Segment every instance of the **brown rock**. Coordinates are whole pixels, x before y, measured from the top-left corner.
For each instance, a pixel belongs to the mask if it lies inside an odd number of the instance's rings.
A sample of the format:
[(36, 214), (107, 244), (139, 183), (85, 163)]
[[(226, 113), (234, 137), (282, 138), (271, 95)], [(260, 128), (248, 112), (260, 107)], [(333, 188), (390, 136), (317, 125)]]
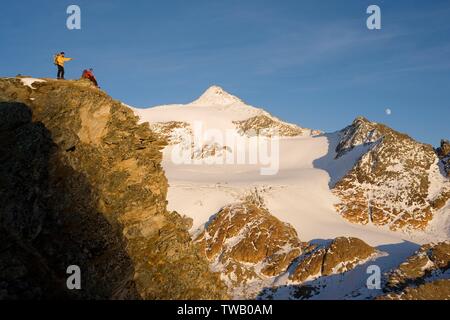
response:
[(349, 221), (362, 224), (388, 225), (392, 229), (424, 229), (432, 218), (436, 206), (428, 199), (430, 182), (429, 177), (429, 170), (438, 160), (433, 148), (429, 145), (418, 143), (406, 135), (397, 132), (381, 124), (374, 123), (362, 118), (357, 118), (352, 125), (342, 131), (342, 138), (336, 150), (338, 158), (358, 146), (365, 145), (369, 147), (369, 151), (360, 158), (355, 165), (333, 188), (333, 193), (341, 199), (340, 203), (336, 207), (339, 213)]
[(203, 247), (209, 260), (223, 266), (222, 271), (236, 286), (244, 284), (247, 280), (255, 277), (260, 278), (265, 276), (269, 277), (278, 275), (286, 271), (291, 262), (301, 254), (304, 246), (298, 238), (295, 229), (288, 224), (282, 222), (273, 216), (263, 207), (251, 202), (244, 202), (238, 204), (227, 206), (220, 211), (197, 240)]
[[(49, 79), (43, 82), (33, 84), (34, 89), (24, 86), (19, 79), (0, 79), (0, 151), (1, 157), (0, 178), (0, 227), (5, 238), (0, 251), (0, 297), (4, 299), (38, 299), (74, 297), (80, 299), (209, 299), (227, 298), (226, 290), (217, 274), (210, 272), (208, 262), (197, 246), (191, 241), (187, 228), (189, 222), (176, 213), (168, 212), (166, 208), (167, 181), (161, 166), (162, 155), (160, 150), (166, 144), (144, 124), (139, 125), (133, 111), (112, 99), (103, 92), (81, 81), (57, 81)], [(70, 293), (65, 286), (67, 267), (73, 263), (81, 267), (83, 290)]]
[(438, 155), (441, 159), (445, 158), (450, 157), (450, 141), (446, 140), (441, 140), (441, 142), (440, 146), (437, 150)]
[(270, 137), (274, 135), (289, 137), (312, 134), (316, 135), (321, 133), (318, 131), (313, 131), (309, 129), (305, 129), (295, 125), (283, 122), (276, 118), (270, 116), (264, 115), (259, 115), (243, 121), (237, 121), (233, 122), (236, 126), (239, 132), (243, 135), (252, 136), (257, 135)]
[(340, 237), (335, 239), (330, 245), (323, 260), (323, 267), (322, 271), (323, 275), (330, 275), (334, 273), (341, 273), (352, 269), (363, 261), (377, 253), (375, 249), (368, 245), (362, 240), (355, 238)]
[(290, 278), (290, 280), (298, 282), (303, 282), (309, 279), (313, 279), (322, 276), (322, 270), (324, 258), (326, 254), (326, 248), (321, 248), (316, 250), (309, 254), (307, 254), (300, 258), (301, 259), (298, 264)]
[(416, 287), (407, 287), (404, 291), (397, 293), (391, 293), (377, 298), (377, 300), (450, 300), (450, 279), (442, 279), (420, 285)]
[(394, 292), (399, 292), (408, 287), (413, 287), (425, 283), (432, 274), (434, 278), (439, 277), (445, 272), (450, 269), (450, 242), (447, 241), (436, 244), (430, 244), (424, 245), (414, 254), (410, 257), (395, 270), (388, 274), (388, 278), (385, 287), (385, 291)]
[(328, 276), (333, 274), (342, 273), (351, 270), (375, 254), (376, 250), (357, 238), (351, 238), (341, 237), (336, 239), (324, 247), (316, 247), (312, 252), (301, 257), (298, 264), (290, 278), (293, 281), (301, 282), (322, 276)]

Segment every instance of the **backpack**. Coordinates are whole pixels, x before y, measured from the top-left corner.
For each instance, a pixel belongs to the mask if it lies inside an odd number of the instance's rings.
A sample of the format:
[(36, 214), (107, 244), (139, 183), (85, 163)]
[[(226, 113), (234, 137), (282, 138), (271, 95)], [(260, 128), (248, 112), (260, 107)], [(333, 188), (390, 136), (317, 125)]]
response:
[(59, 56), (59, 54), (55, 54), (57, 55), (54, 55), (53, 60), (54, 65), (57, 66), (58, 65), (57, 60), (57, 59)]

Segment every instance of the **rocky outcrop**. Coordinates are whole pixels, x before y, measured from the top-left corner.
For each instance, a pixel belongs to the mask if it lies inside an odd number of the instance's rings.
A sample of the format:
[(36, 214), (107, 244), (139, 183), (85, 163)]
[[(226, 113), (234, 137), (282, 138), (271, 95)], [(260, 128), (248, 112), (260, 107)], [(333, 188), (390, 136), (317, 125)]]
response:
[[(381, 253), (361, 240), (355, 238), (341, 237), (328, 241), (324, 242), (319, 245), (309, 243), (303, 254), (296, 259), (291, 265), (287, 274), (289, 282), (280, 286), (272, 287), (267, 286), (259, 294), (257, 299), (285, 299), (306, 300), (322, 294), (327, 295), (328, 286), (336, 282), (333, 276), (338, 276), (339, 279), (343, 279), (343, 274), (378, 257)], [(353, 275), (348, 276), (353, 279)]]
[(359, 239), (355, 238), (339, 237), (324, 246), (314, 246), (310, 248), (310, 252), (302, 256), (289, 279), (296, 282), (303, 282), (323, 276), (328, 276), (345, 272), (353, 269), (358, 265), (366, 261), (377, 254), (376, 250)]
[(383, 290), (385, 294), (377, 298), (381, 300), (418, 300), (425, 299), (429, 300), (450, 299), (450, 241), (424, 245), (396, 269), (387, 274), (387, 278), (384, 285)]
[(370, 145), (377, 141), (382, 137), (382, 132), (379, 131), (378, 124), (369, 121), (363, 117), (357, 117), (353, 123), (353, 124), (342, 130), (341, 134), (341, 138), (339, 143), (336, 149), (336, 159), (342, 156), (346, 153), (352, 151), (355, 147), (363, 145)]
[[(439, 166), (441, 171), (443, 175), (447, 177), (447, 179), (450, 178), (450, 142), (447, 140), (442, 140), (439, 148), (437, 148), (436, 152), (440, 160)], [(436, 210), (440, 210), (446, 205), (450, 198), (450, 183), (446, 183), (443, 187), (441, 191), (436, 197), (434, 197), (431, 203), (433, 208)]]
[(309, 129), (305, 129), (295, 125), (283, 122), (276, 118), (268, 115), (263, 114), (241, 121), (234, 121), (233, 123), (236, 127), (238, 132), (242, 135), (248, 136), (250, 137), (260, 135), (258, 136), (273, 137), (271, 136), (289, 137), (309, 135), (317, 135), (321, 133), (318, 131), (313, 131)]
[(421, 285), (427, 282), (434, 281), (444, 276), (450, 268), (450, 241), (432, 244), (423, 245), (415, 254), (410, 257), (396, 269), (389, 274), (387, 280), (385, 287), (385, 291), (390, 292), (398, 292), (410, 287)]
[(420, 285), (416, 287), (409, 287), (401, 292), (395, 293), (391, 293), (377, 298), (377, 300), (450, 300), (450, 279), (445, 279), (441, 280), (438, 280)]
[[(418, 143), (406, 135), (397, 132), (381, 124), (374, 123), (362, 118), (357, 118), (352, 125), (341, 132), (341, 139), (336, 150), (338, 159), (358, 146), (365, 145), (371, 148), (357, 162), (353, 168), (334, 186), (333, 193), (341, 199), (337, 207), (338, 212), (345, 218), (352, 222), (363, 224), (387, 225), (392, 229), (424, 229), (432, 218), (435, 209), (434, 202), (429, 193), (431, 183), (430, 178), (430, 171), (437, 168), (438, 159), (434, 150), (430, 145)], [(439, 198), (442, 194), (437, 194), (434, 198)]]
[(219, 157), (225, 157), (227, 153), (231, 153), (232, 152), (231, 148), (227, 146), (223, 146), (218, 143), (205, 143), (198, 145), (195, 144), (195, 138), (190, 124), (185, 122), (173, 121), (168, 122), (158, 122), (149, 124), (152, 131), (156, 133), (159, 139), (167, 142), (168, 145), (178, 145), (180, 156), (188, 155), (191, 160), (200, 160)]
[[(1, 202), (0, 207), (0, 299), (28, 299), (66, 298), (93, 299), (213, 299), (226, 297), (225, 289), (217, 274), (210, 272), (208, 262), (197, 246), (191, 241), (186, 220), (176, 213), (168, 212), (166, 208), (167, 182), (160, 164), (162, 156), (160, 151), (164, 144), (149, 128), (148, 124), (140, 124), (132, 111), (84, 81), (62, 81), (46, 80), (26, 87), (20, 79), (0, 79), (0, 147), (2, 160), (0, 187)], [(82, 291), (68, 291), (66, 287), (66, 270), (69, 265), (79, 265), (82, 273)]]
[(441, 140), (441, 142), (440, 146), (437, 150), (438, 156), (441, 158), (445, 158), (450, 156), (450, 141), (446, 140)]
[(191, 155), (191, 159), (197, 160), (199, 159), (203, 159), (219, 157), (219, 158), (223, 159), (225, 158), (227, 154), (232, 154), (232, 152), (231, 148), (227, 146), (223, 146), (217, 143), (212, 143), (210, 144), (204, 144), (197, 148), (193, 147), (193, 150)]
[(222, 273), (232, 295), (239, 291), (242, 299), (242, 292), (246, 292), (248, 298), (253, 298), (260, 288), (268, 286), (279, 277), (285, 277), (290, 283), (299, 284), (323, 276), (344, 273), (367, 261), (376, 255), (377, 251), (359, 239), (342, 237), (330, 241), (325, 245), (318, 246), (300, 241), (294, 228), (288, 224), (282, 222), (270, 214), (257, 194), (252, 194), (239, 203), (224, 207), (207, 225), (202, 233), (197, 237), (197, 241), (201, 246), (213, 266), (213, 269)]
[(447, 175), (447, 177), (450, 177), (450, 142), (447, 140), (442, 140), (441, 143), (440, 147), (437, 149), (437, 153), (439, 157), (440, 158), (445, 171)]
[(150, 124), (150, 129), (157, 134), (161, 140), (166, 140), (168, 144), (172, 145), (177, 144), (184, 142), (186, 136), (192, 136), (192, 130), (190, 124), (185, 122), (173, 121), (168, 122), (159, 122)]
[(291, 262), (301, 254), (305, 246), (298, 238), (296, 231), (293, 227), (280, 221), (269, 213), (263, 206), (252, 201), (243, 202), (228, 206), (222, 209), (207, 226), (204, 231), (197, 239), (205, 251), (207, 257), (213, 264), (215, 269), (222, 272), (225, 276), (230, 288), (245, 287), (248, 281), (280, 275), (286, 271)]

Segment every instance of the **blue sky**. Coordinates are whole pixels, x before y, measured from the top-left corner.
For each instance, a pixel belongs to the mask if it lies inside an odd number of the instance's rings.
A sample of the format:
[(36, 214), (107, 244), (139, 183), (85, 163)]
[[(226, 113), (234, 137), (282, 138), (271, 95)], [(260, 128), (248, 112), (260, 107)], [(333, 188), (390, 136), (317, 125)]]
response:
[[(115, 98), (134, 106), (143, 107), (171, 103), (185, 103), (193, 100), (212, 84), (219, 85), (253, 105), (262, 107), (280, 118), (307, 127), (329, 131), (340, 130), (360, 114), (374, 121), (383, 122), (422, 141), (436, 145), (441, 138), (450, 138), (450, 2), (446, 0), (369, 0), (274, 1), (254, 0), (198, 0), (130, 1), (110, 0), (80, 1), (31, 0), (3, 2), (0, 12), (0, 76), (14, 76), (18, 73), (38, 77), (55, 77), (52, 55), (61, 49), (76, 60), (67, 64), (66, 78), (78, 78), (84, 68), (93, 67), (103, 89)], [(382, 12), (382, 30), (372, 32), (366, 28), (366, 8), (371, 4), (380, 5)], [(82, 30), (69, 31), (66, 27), (66, 7), (71, 4), (80, 5), (82, 12)], [(393, 111), (389, 117), (385, 112), (388, 107)]]

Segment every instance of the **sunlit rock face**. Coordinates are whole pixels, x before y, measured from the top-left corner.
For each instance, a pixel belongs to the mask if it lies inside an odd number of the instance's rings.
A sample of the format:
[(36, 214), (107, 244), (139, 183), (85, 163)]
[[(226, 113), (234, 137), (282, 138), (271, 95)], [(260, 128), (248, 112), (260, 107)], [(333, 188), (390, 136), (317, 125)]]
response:
[[(166, 210), (167, 181), (161, 166), (162, 155), (160, 151), (166, 143), (145, 124), (138, 124), (138, 119), (131, 110), (85, 81), (63, 81), (47, 80), (25, 85), (22, 79), (0, 79), (0, 147), (2, 159), (0, 189), (2, 200), (0, 207), (0, 284), (0, 299), (37, 299), (60, 298), (95, 299), (214, 299), (227, 297), (224, 286), (217, 275), (210, 271), (208, 262), (192, 241), (188, 232), (189, 222), (177, 214)], [(79, 265), (83, 277), (82, 290), (68, 292), (66, 285), (66, 270), (69, 265)]]
[(433, 148), (429, 145), (419, 143), (408, 136), (397, 132), (383, 125), (371, 122), (363, 118), (357, 118), (352, 125), (341, 131), (341, 140), (336, 150), (337, 158), (359, 146), (364, 145), (370, 148), (357, 162), (353, 168), (334, 186), (333, 192), (340, 200), (336, 207), (339, 213), (351, 222), (363, 224), (386, 225), (394, 230), (401, 229), (424, 229), (433, 217), (434, 212), (448, 200), (448, 180), (440, 183), (438, 192), (430, 192), (434, 187), (433, 175), (439, 176), (439, 160)]
[(397, 268), (388, 274), (384, 289), (386, 293), (378, 299), (405, 299), (409, 300), (434, 299), (450, 299), (450, 241), (424, 245), (415, 253)]

